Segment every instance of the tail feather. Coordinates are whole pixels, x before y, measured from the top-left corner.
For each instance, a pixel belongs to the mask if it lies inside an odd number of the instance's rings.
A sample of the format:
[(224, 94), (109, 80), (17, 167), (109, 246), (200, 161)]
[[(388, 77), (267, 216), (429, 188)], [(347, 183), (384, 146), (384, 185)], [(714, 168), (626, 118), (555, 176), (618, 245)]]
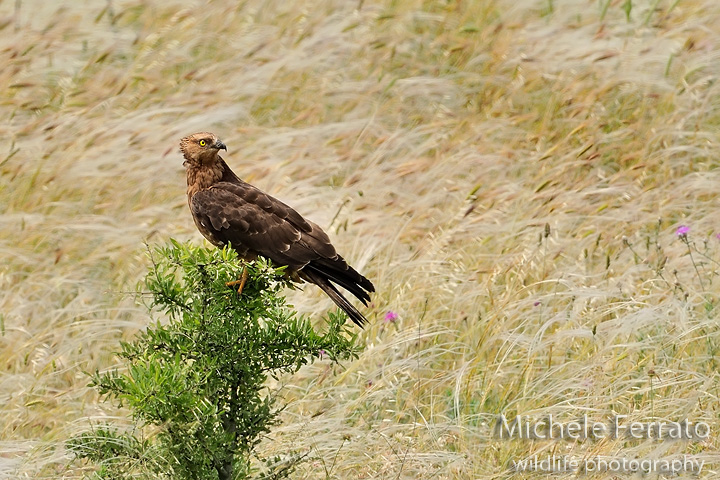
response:
[[(355, 324), (364, 329), (364, 324), (367, 323), (367, 319), (348, 301), (328, 279), (324, 273), (311, 268), (306, 267), (300, 272), (304, 278), (320, 287), (330, 298), (334, 303), (346, 313)], [(354, 292), (358, 290), (369, 300), (369, 295), (361, 289), (355, 284), (353, 289), (348, 289), (352, 293), (359, 298), (365, 303), (364, 299)], [(345, 285), (340, 284), (346, 289)]]
[[(366, 290), (374, 291), (374, 288), (370, 282), (371, 289), (364, 289), (359, 283), (357, 279), (353, 278), (345, 272), (334, 270), (327, 268), (317, 268), (323, 266), (318, 266), (312, 262), (303, 268), (303, 272), (311, 271), (315, 273), (316, 275), (331, 281), (347, 290), (360, 300), (366, 307), (369, 300), (370, 302), (370, 296)], [(364, 280), (367, 280), (358, 273), (353, 270), (356, 275)]]

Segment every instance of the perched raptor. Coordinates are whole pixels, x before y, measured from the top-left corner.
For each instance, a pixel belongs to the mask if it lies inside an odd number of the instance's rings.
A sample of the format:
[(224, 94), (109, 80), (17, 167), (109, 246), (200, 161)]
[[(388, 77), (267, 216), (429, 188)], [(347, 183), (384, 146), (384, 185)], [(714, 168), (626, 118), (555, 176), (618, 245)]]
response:
[(372, 283), (350, 266), (336, 251), (325, 232), (316, 224), (304, 218), (289, 206), (240, 179), (219, 155), (219, 150), (227, 150), (225, 144), (213, 133), (201, 132), (182, 138), (180, 144), (187, 175), (187, 191), (188, 203), (195, 223), (202, 234), (216, 246), (223, 246), (229, 243), (243, 259), (250, 260), (260, 255), (269, 259), (277, 266), (287, 266), (292, 277), (298, 276), (304, 280), (317, 285), (360, 327), (368, 320), (343, 296), (336, 286), (342, 287), (354, 295), (366, 306), (370, 299), (369, 292), (375, 291)]

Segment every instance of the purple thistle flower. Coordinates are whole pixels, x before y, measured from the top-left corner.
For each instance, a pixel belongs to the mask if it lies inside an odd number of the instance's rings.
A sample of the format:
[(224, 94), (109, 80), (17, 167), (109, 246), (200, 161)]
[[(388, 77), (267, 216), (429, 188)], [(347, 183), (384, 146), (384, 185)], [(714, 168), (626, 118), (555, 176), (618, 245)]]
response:
[(690, 229), (690, 227), (685, 225), (682, 225), (678, 227), (676, 231), (676, 235), (680, 237), (686, 236)]
[(397, 320), (398, 316), (395, 312), (391, 311), (389, 311), (385, 314), (384, 318), (384, 322), (387, 323), (393, 323)]
[(320, 349), (318, 352), (320, 360), (321, 358), (321, 361), (326, 353), (326, 351), (324, 349)]

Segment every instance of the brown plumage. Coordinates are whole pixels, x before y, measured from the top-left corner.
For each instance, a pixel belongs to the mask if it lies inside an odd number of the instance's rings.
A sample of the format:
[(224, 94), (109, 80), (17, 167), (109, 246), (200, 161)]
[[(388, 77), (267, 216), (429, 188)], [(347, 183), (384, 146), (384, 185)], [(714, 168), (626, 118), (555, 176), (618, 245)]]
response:
[(229, 243), (243, 259), (251, 260), (260, 255), (269, 259), (278, 266), (287, 266), (292, 277), (298, 276), (306, 281), (316, 284), (360, 327), (368, 320), (341, 294), (336, 285), (343, 287), (355, 296), (366, 306), (370, 299), (369, 292), (375, 292), (373, 284), (349, 265), (336, 251), (325, 232), (316, 224), (304, 218), (289, 206), (240, 179), (219, 155), (219, 149), (227, 150), (225, 145), (213, 133), (201, 132), (183, 138), (180, 143), (187, 175), (187, 192), (188, 202), (195, 224), (203, 235), (216, 246), (223, 246)]

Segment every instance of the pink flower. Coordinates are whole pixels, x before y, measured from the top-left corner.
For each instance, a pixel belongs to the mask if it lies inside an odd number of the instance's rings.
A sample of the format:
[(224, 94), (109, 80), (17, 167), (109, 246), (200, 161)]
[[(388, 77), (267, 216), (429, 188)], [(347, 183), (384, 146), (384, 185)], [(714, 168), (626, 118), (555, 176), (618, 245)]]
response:
[(389, 311), (385, 314), (384, 318), (384, 322), (387, 323), (393, 323), (397, 320), (398, 316), (395, 312), (391, 311)]
[(686, 236), (690, 229), (690, 227), (683, 225), (682, 225), (677, 228), (676, 233), (677, 236), (682, 237)]

